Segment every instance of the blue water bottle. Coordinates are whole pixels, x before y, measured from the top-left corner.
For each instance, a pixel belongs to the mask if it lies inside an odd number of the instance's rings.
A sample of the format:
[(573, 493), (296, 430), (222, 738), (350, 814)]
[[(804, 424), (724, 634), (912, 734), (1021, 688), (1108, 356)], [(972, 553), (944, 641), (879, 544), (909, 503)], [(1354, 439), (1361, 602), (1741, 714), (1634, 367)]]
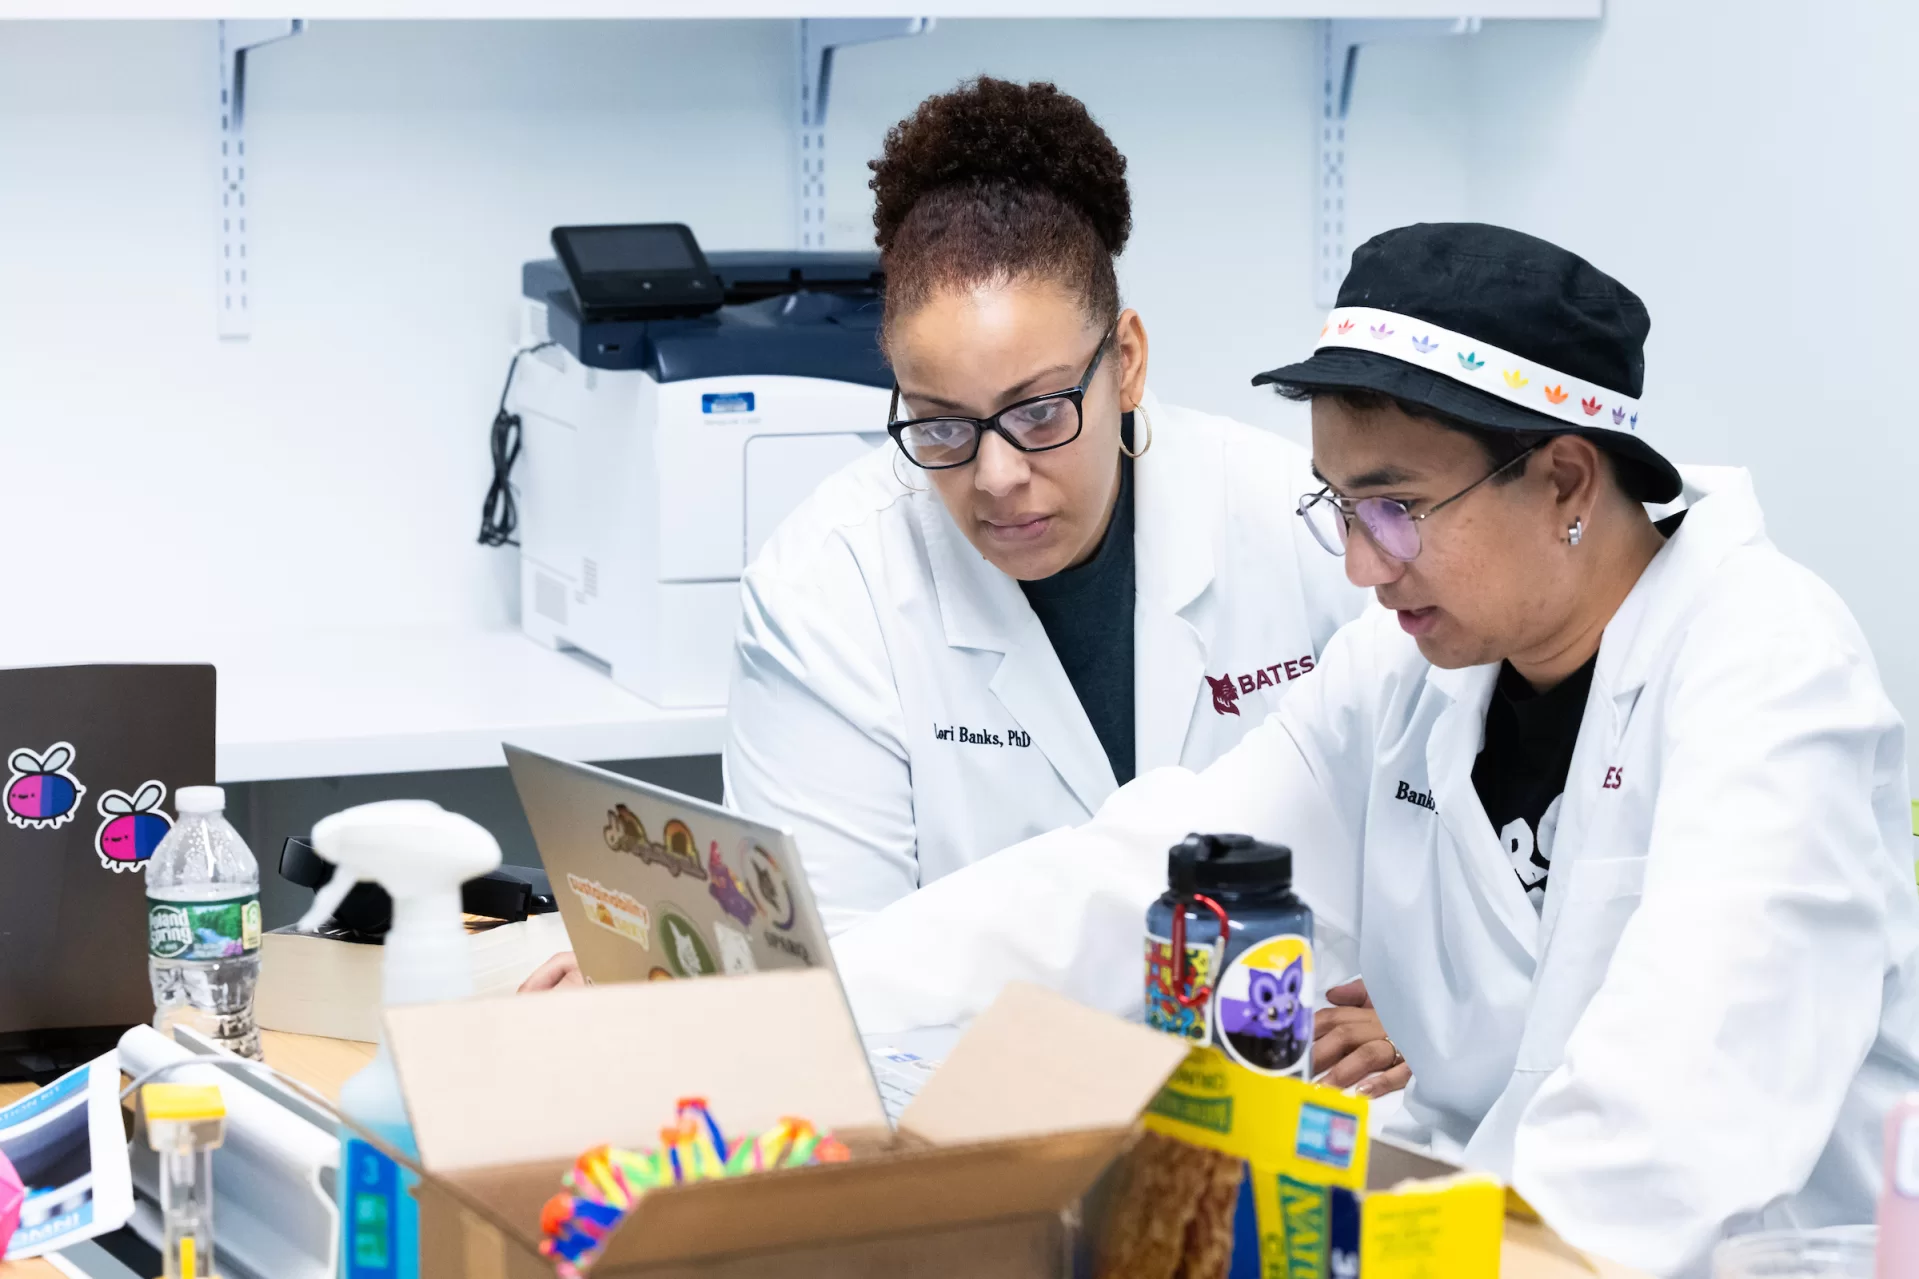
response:
[(1146, 921), (1146, 1023), (1199, 1044), (1215, 1044), (1229, 1059), (1259, 1074), (1306, 1077), (1310, 1074), (1315, 996), (1312, 911), (1291, 891), (1292, 850), (1243, 835), (1193, 835), (1168, 851), (1168, 890), (1148, 909)]

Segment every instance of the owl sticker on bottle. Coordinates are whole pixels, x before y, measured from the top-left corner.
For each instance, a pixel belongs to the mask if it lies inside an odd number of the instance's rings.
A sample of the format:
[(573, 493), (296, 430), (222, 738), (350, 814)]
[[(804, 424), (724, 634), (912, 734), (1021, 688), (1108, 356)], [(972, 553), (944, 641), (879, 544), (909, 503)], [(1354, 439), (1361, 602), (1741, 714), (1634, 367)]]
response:
[(70, 771), (76, 754), (70, 743), (56, 742), (41, 753), (26, 748), (14, 751), (8, 761), (11, 773), (6, 792), (6, 819), (12, 824), (23, 829), (55, 829), (74, 819), (86, 789)]

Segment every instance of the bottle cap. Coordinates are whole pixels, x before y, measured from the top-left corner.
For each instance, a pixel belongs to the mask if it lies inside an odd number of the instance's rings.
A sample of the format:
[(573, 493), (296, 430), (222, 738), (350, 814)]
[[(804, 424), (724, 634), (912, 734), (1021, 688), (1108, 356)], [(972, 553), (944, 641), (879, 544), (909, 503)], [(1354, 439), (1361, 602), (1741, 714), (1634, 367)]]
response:
[(1290, 889), (1292, 854), (1288, 846), (1264, 843), (1244, 834), (1194, 834), (1169, 850), (1168, 883), (1174, 894), (1184, 897), (1194, 893), (1235, 892)]
[(177, 789), (174, 796), (176, 811), (181, 814), (222, 812), (225, 806), (224, 788), (218, 786), (190, 786)]

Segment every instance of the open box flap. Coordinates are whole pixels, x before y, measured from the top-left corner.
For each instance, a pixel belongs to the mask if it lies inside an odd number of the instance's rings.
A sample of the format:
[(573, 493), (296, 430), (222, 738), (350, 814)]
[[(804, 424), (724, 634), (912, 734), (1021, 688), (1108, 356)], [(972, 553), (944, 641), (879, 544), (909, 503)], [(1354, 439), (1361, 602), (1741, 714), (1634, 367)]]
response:
[(861, 1043), (835, 976), (826, 970), (798, 970), (687, 981), (635, 983), (388, 1009), (387, 1037), (424, 1167), (435, 1172), (556, 1158), (570, 1161), (594, 1145), (655, 1148), (681, 1097), (703, 1096), (729, 1135), (764, 1129), (787, 1115), (803, 1115), (824, 1128), (885, 1128), (886, 1120)]
[(606, 1270), (794, 1248), (1059, 1211), (1077, 1200), (1133, 1138), (1130, 1131), (1103, 1130), (1044, 1136), (959, 1148), (923, 1148), (849, 1162), (662, 1189), (643, 1196), (614, 1234), (593, 1268)]
[(1127, 1130), (1186, 1056), (1191, 1044), (1180, 1038), (1121, 1021), (1031, 984), (1009, 983), (991, 1006), (971, 1026), (901, 1117), (901, 1129), (941, 1145), (1097, 1129)]

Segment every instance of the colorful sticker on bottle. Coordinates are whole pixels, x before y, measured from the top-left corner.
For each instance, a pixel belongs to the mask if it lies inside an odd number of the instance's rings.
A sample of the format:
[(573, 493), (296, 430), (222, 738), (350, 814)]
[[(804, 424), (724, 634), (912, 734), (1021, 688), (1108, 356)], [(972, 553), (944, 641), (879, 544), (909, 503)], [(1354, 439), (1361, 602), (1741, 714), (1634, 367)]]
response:
[(1253, 945), (1229, 962), (1218, 983), (1214, 1011), (1220, 1046), (1234, 1061), (1260, 1074), (1305, 1076), (1309, 1073), (1313, 1026), (1313, 957), (1310, 939), (1296, 935), (1279, 935)]
[(261, 939), (261, 918), (257, 894), (212, 901), (180, 901), (148, 897), (149, 954), (154, 958), (195, 962), (239, 957), (258, 951)]
[(588, 920), (598, 926), (635, 942), (643, 949), (650, 949), (651, 931), (651, 914), (647, 907), (629, 894), (608, 888), (596, 881), (569, 872), (567, 878), (568, 886), (579, 898)]
[(751, 938), (746, 934), (724, 922), (715, 921), (714, 930), (722, 971), (729, 975), (741, 975), (755, 973), (758, 969), (753, 955)]
[(1187, 945), (1188, 993), (1200, 997), (1194, 1007), (1183, 1006), (1174, 996), (1173, 953), (1171, 939), (1148, 934), (1145, 952), (1147, 974), (1145, 1018), (1148, 1027), (1202, 1044), (1210, 1042), (1209, 1017), (1215, 948), (1211, 942)]
[(98, 811), (103, 820), (96, 833), (95, 848), (102, 865), (117, 872), (143, 870), (161, 841), (171, 830), (172, 822), (159, 807), (165, 800), (167, 789), (163, 783), (150, 779), (132, 795), (116, 790), (107, 790), (97, 801)]
[(87, 791), (70, 770), (77, 754), (69, 742), (60, 741), (41, 751), (19, 749), (12, 752), (8, 760), (11, 773), (6, 790), (6, 819), (12, 824), (23, 829), (55, 829), (74, 818)]
[(747, 888), (774, 928), (782, 932), (791, 931), (796, 921), (796, 908), (787, 877), (774, 854), (749, 839), (741, 842), (740, 859), (747, 868)]
[(746, 885), (723, 860), (718, 841), (711, 841), (709, 853), (709, 893), (727, 914), (743, 925), (750, 925), (760, 909), (748, 894)]
[(668, 966), (676, 977), (689, 978), (716, 975), (720, 970), (711, 949), (702, 937), (693, 921), (673, 906), (661, 903), (655, 911), (663, 952)]

